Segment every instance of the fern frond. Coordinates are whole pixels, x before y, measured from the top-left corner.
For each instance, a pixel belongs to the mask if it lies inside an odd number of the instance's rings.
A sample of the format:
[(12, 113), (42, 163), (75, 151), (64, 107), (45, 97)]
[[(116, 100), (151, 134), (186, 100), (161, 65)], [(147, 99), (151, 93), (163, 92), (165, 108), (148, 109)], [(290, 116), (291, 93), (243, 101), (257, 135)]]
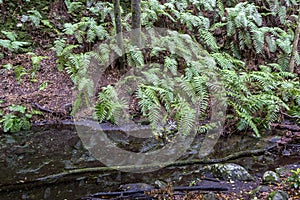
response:
[(129, 50), (127, 54), (128, 62), (129, 65), (132, 66), (139, 68), (145, 67), (144, 66), (144, 57), (141, 51), (141, 50), (136, 49), (133, 47), (129, 47)]
[(253, 42), (256, 52), (257, 53), (261, 53), (263, 48), (264, 42), (264, 32), (258, 29), (256, 30), (252, 30), (252, 38)]
[(214, 36), (208, 31), (207, 30), (199, 29), (199, 33), (200, 39), (205, 46), (206, 46), (214, 52), (217, 52), (219, 48), (216, 42), (216, 40)]
[(1, 33), (2, 33), (11, 41), (16, 41), (17, 36), (16, 33), (9, 31), (1, 31)]
[(271, 53), (275, 53), (277, 49), (276, 42), (274, 36), (266, 36), (266, 42)]

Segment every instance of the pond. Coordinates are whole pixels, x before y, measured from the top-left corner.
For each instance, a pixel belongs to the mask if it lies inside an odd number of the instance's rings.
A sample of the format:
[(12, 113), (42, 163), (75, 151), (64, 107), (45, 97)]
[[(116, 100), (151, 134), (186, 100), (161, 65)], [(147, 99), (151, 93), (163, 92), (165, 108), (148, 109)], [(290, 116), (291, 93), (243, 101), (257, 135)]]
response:
[[(98, 192), (113, 191), (118, 191), (123, 185), (131, 183), (144, 183), (159, 187), (159, 183), (172, 183), (178, 186), (187, 186), (198, 178), (204, 177), (200, 170), (203, 165), (199, 164), (179, 166), (170, 166), (156, 171), (144, 173), (137, 173), (123, 172), (115, 170), (109, 170), (86, 149), (78, 136), (76, 129), (73, 125), (61, 125), (57, 126), (46, 126), (27, 131), (11, 134), (4, 134), (0, 135), (0, 199), (78, 199)], [(244, 166), (251, 174), (259, 176), (265, 171), (286, 164), (299, 162), (299, 149), (290, 152), (289, 156), (279, 153), (276, 146), (273, 153), (251, 156), (244, 156), (230, 161)], [(270, 138), (259, 139), (243, 136), (232, 136), (228, 138), (221, 138), (215, 146), (214, 151), (210, 154), (209, 158), (221, 158), (236, 152), (265, 148), (273, 143), (268, 142)], [(105, 133), (120, 146), (125, 148), (126, 144), (128, 149), (134, 151), (142, 150), (149, 147), (149, 143), (153, 146), (158, 147), (162, 144), (154, 139), (147, 143), (126, 138), (116, 129), (108, 130)], [(199, 136), (195, 138), (190, 148), (181, 156), (180, 160), (191, 160), (196, 158), (203, 137)], [(86, 170), (76, 172), (77, 169), (94, 169), (100, 167), (108, 170)]]

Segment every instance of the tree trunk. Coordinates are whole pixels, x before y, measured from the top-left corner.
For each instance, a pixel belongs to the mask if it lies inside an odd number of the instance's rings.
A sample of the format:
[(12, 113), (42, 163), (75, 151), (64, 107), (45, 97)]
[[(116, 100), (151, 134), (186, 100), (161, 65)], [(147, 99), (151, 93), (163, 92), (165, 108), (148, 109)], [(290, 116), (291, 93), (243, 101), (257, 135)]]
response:
[(113, 1), (114, 7), (114, 12), (116, 33), (116, 38), (118, 47), (121, 49), (122, 53), (122, 55), (120, 59), (120, 67), (122, 71), (124, 69), (125, 57), (125, 53), (123, 41), (122, 25), (121, 18), (120, 4), (120, 0), (115, 0)]
[(1, 6), (2, 15), (2, 19), (3, 25), (6, 21), (6, 13), (5, 4), (5, 0), (3, 0)]
[(140, 48), (141, 46), (141, 21), (140, 17), (141, 13), (141, 7), (140, 5), (141, 1), (139, 0), (132, 0), (131, 4), (132, 14), (132, 44), (137, 47)]
[(297, 23), (297, 27), (295, 33), (293, 44), (291, 55), (289, 66), (289, 70), (292, 74), (294, 72), (295, 64), (294, 65), (295, 61), (295, 57), (298, 49), (299, 36), (300, 32), (300, 10), (297, 12), (299, 12), (298, 17)]

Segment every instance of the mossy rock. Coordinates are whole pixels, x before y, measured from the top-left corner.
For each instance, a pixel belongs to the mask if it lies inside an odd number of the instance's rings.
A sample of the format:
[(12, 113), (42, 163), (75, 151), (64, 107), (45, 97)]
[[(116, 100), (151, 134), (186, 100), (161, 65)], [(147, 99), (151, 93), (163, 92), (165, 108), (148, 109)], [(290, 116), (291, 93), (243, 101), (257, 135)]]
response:
[(214, 176), (218, 178), (221, 178), (225, 180), (230, 180), (249, 181), (254, 180), (254, 179), (245, 168), (239, 165), (233, 163), (230, 163), (226, 164), (216, 164), (205, 167), (204, 170), (210, 173)]
[(274, 183), (279, 182), (281, 181), (279, 176), (278, 175), (278, 174), (273, 171), (266, 171), (263, 175), (263, 179), (262, 177), (263, 183)]
[(277, 190), (279, 191), (274, 191), (269, 194), (268, 199), (273, 200), (288, 200), (289, 198), (288, 194), (285, 192), (281, 190)]

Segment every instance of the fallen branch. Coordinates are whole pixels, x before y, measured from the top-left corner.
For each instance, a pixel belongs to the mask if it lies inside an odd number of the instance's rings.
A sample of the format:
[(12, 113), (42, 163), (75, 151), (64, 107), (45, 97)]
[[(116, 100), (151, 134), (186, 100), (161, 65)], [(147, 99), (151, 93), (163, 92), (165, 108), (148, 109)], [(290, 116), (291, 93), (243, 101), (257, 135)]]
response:
[(33, 105), (41, 111), (51, 113), (51, 114), (55, 113), (55, 112), (49, 109), (45, 108), (38, 104), (39, 103), (34, 102)]
[(87, 168), (75, 169), (43, 177), (36, 179), (39, 181), (46, 181), (55, 179), (70, 175), (98, 172), (104, 172), (118, 170), (122, 171), (135, 170), (157, 167), (159, 166), (164, 167), (181, 166), (185, 165), (202, 164), (210, 164), (224, 162), (229, 160), (236, 159), (242, 157), (255, 155), (264, 153), (264, 152), (268, 151), (273, 148), (277, 145), (273, 145), (267, 148), (266, 148), (251, 150), (247, 150), (235, 153), (222, 158), (210, 159), (209, 158), (201, 159), (186, 160), (182, 161), (166, 163), (158, 163), (146, 165), (133, 165), (121, 166), (99, 167)]
[(297, 132), (300, 131), (300, 126), (296, 125), (283, 124), (273, 123), (274, 124), (270, 124), (275, 128), (282, 129), (286, 129), (288, 130)]
[[(160, 189), (156, 189), (136, 190), (125, 191), (113, 192), (100, 192), (93, 194), (88, 197), (84, 197), (81, 199), (89, 199), (92, 197), (104, 197), (102, 196), (109, 197), (118, 197), (118, 196), (122, 197), (130, 195), (144, 194), (145, 195), (152, 193), (158, 194), (164, 192), (164, 188)], [(193, 191), (226, 191), (229, 189), (228, 188), (220, 186), (196, 186), (176, 186), (171, 188), (173, 193), (174, 192)]]

